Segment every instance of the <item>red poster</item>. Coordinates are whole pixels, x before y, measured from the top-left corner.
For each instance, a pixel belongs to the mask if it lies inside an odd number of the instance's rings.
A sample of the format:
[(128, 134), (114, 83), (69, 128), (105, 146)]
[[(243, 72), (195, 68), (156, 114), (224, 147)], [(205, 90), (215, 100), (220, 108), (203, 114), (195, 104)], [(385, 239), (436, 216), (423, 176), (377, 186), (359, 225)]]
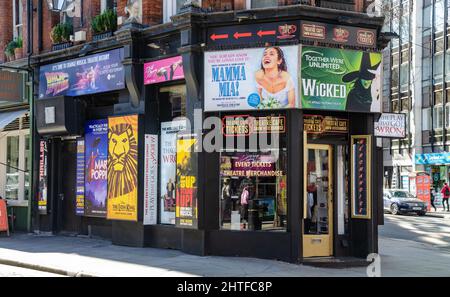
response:
[(8, 220), (7, 209), (5, 200), (1, 199), (0, 200), (0, 231), (8, 231)]
[(416, 178), (416, 192), (417, 198), (427, 203), (427, 210), (430, 211), (430, 207), (431, 203), (430, 204), (431, 179), (429, 175), (427, 173), (423, 172), (418, 172)]

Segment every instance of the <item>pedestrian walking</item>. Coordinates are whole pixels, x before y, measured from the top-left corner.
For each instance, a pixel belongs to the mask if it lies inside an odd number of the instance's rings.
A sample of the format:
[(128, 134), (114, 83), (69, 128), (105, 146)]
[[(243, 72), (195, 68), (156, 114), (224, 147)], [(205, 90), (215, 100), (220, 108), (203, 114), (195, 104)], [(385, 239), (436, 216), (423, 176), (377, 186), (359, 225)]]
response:
[(447, 211), (450, 212), (449, 204), (450, 192), (450, 188), (447, 183), (444, 183), (444, 187), (442, 188), (441, 192), (443, 196), (443, 208), (445, 212), (445, 204), (447, 204)]
[(437, 211), (437, 209), (434, 203), (436, 198), (437, 193), (436, 189), (431, 189), (430, 192), (430, 199), (431, 205), (434, 209), (436, 213)]

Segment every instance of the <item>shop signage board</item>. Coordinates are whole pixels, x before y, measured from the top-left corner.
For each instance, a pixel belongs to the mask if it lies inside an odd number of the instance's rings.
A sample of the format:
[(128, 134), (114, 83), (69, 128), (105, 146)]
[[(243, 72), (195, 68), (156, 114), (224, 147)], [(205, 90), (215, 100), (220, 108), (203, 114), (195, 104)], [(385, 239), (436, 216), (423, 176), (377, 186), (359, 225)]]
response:
[(161, 123), (160, 160), (160, 206), (161, 204), (160, 213), (160, 222), (163, 224), (170, 224), (175, 225), (175, 207), (176, 205), (175, 192), (177, 157), (177, 135), (178, 133), (186, 130), (186, 121), (182, 120), (166, 122)]
[(222, 131), (225, 136), (248, 136), (252, 134), (269, 133), (286, 133), (286, 120), (285, 116), (265, 116), (253, 117), (249, 115), (234, 115), (232, 116), (224, 116), (222, 120)]
[(381, 74), (382, 69), (381, 65), (382, 57), (381, 53), (373, 53), (340, 49), (304, 46), (301, 55), (301, 100), (303, 109), (314, 109), (359, 112), (381, 112), (381, 87), (382, 83)]
[(48, 196), (47, 198), (48, 190), (48, 143), (44, 140), (40, 140), (39, 157), (39, 177), (38, 182), (39, 180), (38, 189), (38, 208), (40, 214), (47, 214), (47, 204)]
[(138, 115), (129, 115), (125, 116), (109, 117), (108, 122), (109, 131), (108, 136), (108, 169), (107, 173), (108, 179), (107, 219), (118, 220), (137, 221), (138, 217), (137, 211), (138, 189), (138, 134)]
[(284, 175), (284, 171), (276, 169), (276, 164), (278, 160), (276, 156), (271, 154), (245, 153), (237, 153), (234, 157), (226, 156), (221, 156), (221, 163), (220, 172), (222, 176), (229, 177), (281, 177)]
[(182, 56), (178, 56), (169, 58), (150, 62), (144, 64), (144, 84), (146, 85), (182, 79), (184, 79), (184, 73), (182, 60)]
[(222, 27), (210, 28), (208, 30), (208, 46), (233, 45), (240, 45), (238, 44), (246, 45), (250, 43), (255, 43), (276, 42), (288, 40), (298, 40), (299, 36), (299, 22), (295, 21), (289, 22), (278, 22), (258, 24), (243, 25)]
[(369, 219), (371, 218), (371, 186), (370, 182), (371, 174), (371, 136), (367, 135), (357, 136), (356, 135), (351, 137), (351, 155), (352, 189), (351, 193), (352, 211), (352, 218)]
[(415, 164), (420, 165), (441, 165), (450, 164), (450, 153), (448, 152), (443, 152), (441, 153), (417, 154), (415, 156)]
[(59, 96), (79, 96), (117, 90), (125, 88), (125, 72), (122, 63), (124, 55), (123, 48), (108, 51), (80, 58), (68, 60), (53, 64), (43, 66), (40, 68), (39, 85), (39, 99)]
[(349, 133), (349, 120), (330, 116), (314, 115), (304, 115), (304, 129), (307, 133), (316, 134), (332, 134)]
[(353, 46), (372, 48), (376, 48), (377, 35), (377, 31), (373, 29), (346, 26), (308, 21), (301, 21), (300, 30), (300, 40), (305, 41), (311, 41), (335, 44)]
[(26, 102), (27, 102), (27, 98), (25, 98), (24, 90), (25, 84), (25, 77), (23, 74), (2, 70), (4, 71), (0, 71), (0, 106), (4, 106)]
[(402, 113), (383, 113), (377, 122), (374, 123), (374, 134), (376, 137), (389, 138), (406, 138), (406, 114)]
[(108, 119), (101, 119), (99, 120), (95, 120), (87, 121), (85, 125), (85, 160), (86, 164), (85, 187), (85, 215), (95, 217), (106, 217), (108, 183), (108, 176), (107, 172), (108, 168)]
[(76, 214), (81, 216), (85, 214), (85, 142), (83, 138), (77, 138), (77, 148), (76, 179)]
[(176, 224), (178, 227), (191, 228), (197, 228), (198, 222), (197, 191), (197, 181), (198, 177), (197, 164), (197, 153), (194, 151), (198, 141), (196, 135), (190, 134), (179, 134), (177, 137), (177, 154), (176, 158), (177, 164), (176, 175), (177, 173), (176, 188)]
[(153, 135), (145, 134), (145, 154), (144, 177), (144, 208), (143, 225), (153, 225), (157, 224), (157, 203), (158, 181), (158, 135)]
[[(256, 48), (222, 51), (204, 52), (204, 77), (205, 111), (211, 111), (277, 109), (299, 108), (298, 88), (299, 56), (299, 46), (283, 46), (279, 47)], [(275, 80), (278, 87), (272, 86)]]

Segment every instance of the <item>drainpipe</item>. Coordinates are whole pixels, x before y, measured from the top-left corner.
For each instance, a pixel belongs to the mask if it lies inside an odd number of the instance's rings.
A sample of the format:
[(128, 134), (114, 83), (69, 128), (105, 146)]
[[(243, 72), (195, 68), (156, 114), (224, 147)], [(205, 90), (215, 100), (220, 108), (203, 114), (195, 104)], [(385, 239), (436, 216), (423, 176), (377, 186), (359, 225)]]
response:
[(28, 202), (28, 213), (27, 228), (28, 232), (31, 232), (32, 226), (32, 220), (33, 216), (38, 219), (38, 209), (37, 202), (35, 203), (36, 189), (37, 184), (35, 181), (34, 171), (35, 167), (34, 162), (36, 156), (35, 147), (36, 140), (35, 139), (35, 125), (34, 116), (35, 112), (34, 107), (34, 71), (31, 67), (31, 57), (33, 54), (33, 5), (32, 0), (27, 0), (27, 50), (28, 68), (29, 72), (27, 77), (28, 81), (27, 86), (29, 90), (28, 95), (28, 99), (29, 103), (31, 124), (30, 127), (30, 135), (29, 139), (30, 143), (30, 161), (31, 159), (29, 174), (30, 181), (29, 188), (30, 196)]

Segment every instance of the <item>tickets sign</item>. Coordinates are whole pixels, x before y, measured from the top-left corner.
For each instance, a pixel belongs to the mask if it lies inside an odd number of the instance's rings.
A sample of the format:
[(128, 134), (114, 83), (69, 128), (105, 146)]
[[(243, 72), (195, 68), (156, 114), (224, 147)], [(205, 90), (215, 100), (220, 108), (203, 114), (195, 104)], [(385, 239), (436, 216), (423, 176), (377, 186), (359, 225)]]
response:
[(223, 121), (222, 131), (225, 136), (247, 136), (251, 134), (268, 133), (285, 133), (286, 129), (286, 118), (283, 116), (274, 116), (252, 117), (249, 115), (235, 115), (231, 116), (225, 116), (222, 121)]

